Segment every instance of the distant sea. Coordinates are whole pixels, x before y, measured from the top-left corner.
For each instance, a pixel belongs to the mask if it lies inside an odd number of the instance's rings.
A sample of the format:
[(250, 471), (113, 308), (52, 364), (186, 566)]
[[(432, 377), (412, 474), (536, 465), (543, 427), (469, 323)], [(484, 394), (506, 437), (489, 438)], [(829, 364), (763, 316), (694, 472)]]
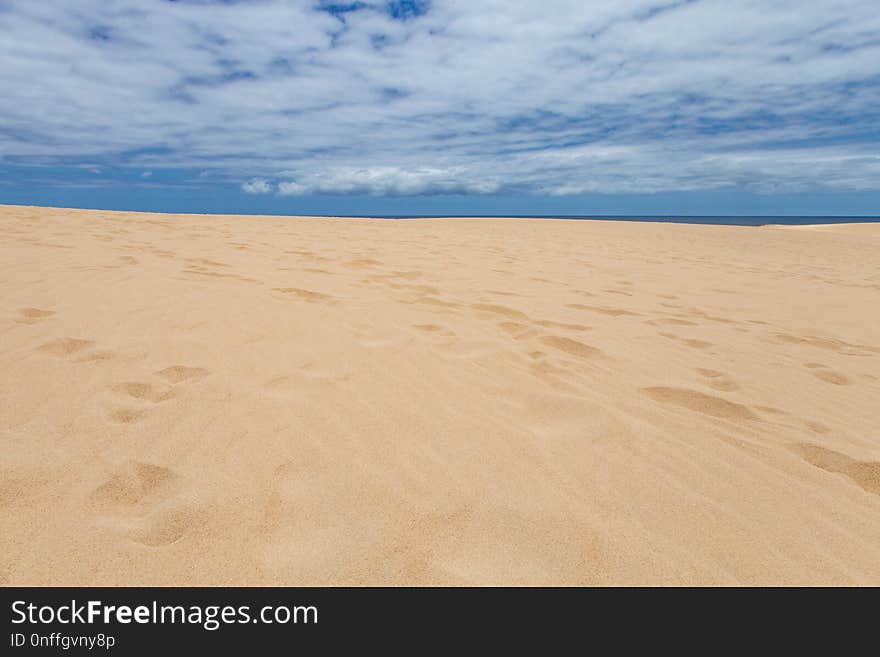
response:
[(582, 216), (572, 215), (517, 215), (513, 214), (495, 215), (446, 215), (371, 215), (371, 218), (396, 219), (442, 218), (465, 217), (496, 218), (527, 218), (585, 220), (601, 220), (698, 224), (746, 226), (757, 226), (777, 224), (790, 225), (805, 225), (880, 222), (880, 216), (690, 216), (668, 215), (661, 216), (641, 215), (586, 215)]

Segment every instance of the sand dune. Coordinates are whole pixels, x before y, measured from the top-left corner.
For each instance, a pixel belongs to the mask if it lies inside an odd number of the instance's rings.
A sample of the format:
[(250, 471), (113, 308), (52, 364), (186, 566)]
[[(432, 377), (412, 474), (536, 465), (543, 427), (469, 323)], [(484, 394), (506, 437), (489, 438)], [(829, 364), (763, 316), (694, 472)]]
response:
[(757, 228), (613, 222), (485, 219), (391, 220), (161, 215), (0, 206), (0, 584), (880, 584), (880, 225)]

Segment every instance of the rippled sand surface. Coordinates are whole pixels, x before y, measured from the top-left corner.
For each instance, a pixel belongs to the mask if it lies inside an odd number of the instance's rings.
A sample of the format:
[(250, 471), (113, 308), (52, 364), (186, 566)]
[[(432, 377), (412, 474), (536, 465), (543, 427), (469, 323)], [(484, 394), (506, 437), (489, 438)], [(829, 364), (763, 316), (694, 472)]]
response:
[(0, 576), (2, 584), (880, 584), (880, 224), (759, 228), (594, 221), (475, 219), (390, 220), (137, 214), (5, 206), (0, 208)]

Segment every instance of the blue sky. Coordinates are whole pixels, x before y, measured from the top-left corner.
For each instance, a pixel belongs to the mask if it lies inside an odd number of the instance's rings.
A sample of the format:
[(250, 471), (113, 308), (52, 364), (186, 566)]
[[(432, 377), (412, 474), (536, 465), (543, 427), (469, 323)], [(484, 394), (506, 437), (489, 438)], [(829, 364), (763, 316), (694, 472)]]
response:
[(880, 17), (875, 0), (618, 0), (609, 3), (584, 0), (372, 0), (329, 2), (305, 0), (0, 0), (0, 202), (169, 211), (353, 214), (880, 214)]

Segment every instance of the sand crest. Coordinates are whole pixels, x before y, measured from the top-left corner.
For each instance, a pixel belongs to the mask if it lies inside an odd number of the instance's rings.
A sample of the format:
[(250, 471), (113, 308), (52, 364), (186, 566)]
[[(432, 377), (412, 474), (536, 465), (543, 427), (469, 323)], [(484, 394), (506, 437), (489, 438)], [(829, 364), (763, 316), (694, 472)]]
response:
[(880, 225), (757, 228), (592, 221), (473, 219), (392, 220), (163, 215), (0, 206), (0, 584), (304, 585), (345, 584), (880, 584)]

